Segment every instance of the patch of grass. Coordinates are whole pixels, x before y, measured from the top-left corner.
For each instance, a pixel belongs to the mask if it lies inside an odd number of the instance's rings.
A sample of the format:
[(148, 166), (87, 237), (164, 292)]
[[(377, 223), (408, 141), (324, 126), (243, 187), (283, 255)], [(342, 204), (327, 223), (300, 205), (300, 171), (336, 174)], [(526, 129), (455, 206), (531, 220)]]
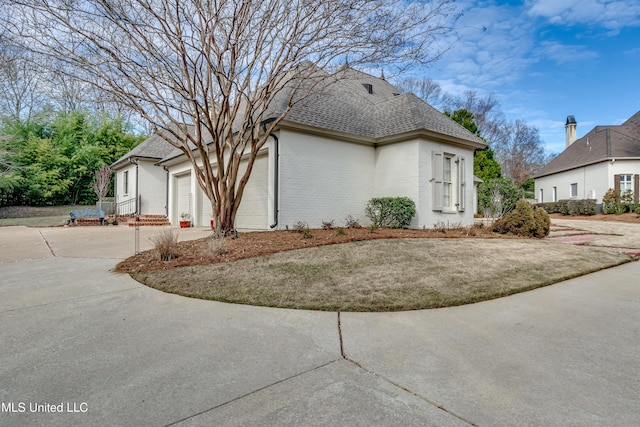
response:
[(244, 304), (329, 311), (394, 311), (433, 308), (473, 303), (529, 290), (630, 261), (630, 256), (583, 247), (530, 240), (452, 239), (389, 239), (357, 242), (297, 250), (232, 262), (152, 271), (131, 275), (137, 280), (147, 285), (164, 291), (192, 297)]
[(48, 206), (44, 207), (18, 206), (0, 207), (0, 226), (17, 226), (40, 227), (63, 226), (70, 218), (70, 211), (74, 209), (93, 208), (96, 206), (68, 205), (62, 206)]

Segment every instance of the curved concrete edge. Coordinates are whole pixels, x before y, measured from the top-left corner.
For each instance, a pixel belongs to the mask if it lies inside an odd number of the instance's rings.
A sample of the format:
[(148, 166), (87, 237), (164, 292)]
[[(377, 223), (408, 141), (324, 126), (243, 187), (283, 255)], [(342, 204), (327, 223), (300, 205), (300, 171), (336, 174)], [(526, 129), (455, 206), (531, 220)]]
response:
[(633, 262), (551, 286), (495, 300), (459, 307), (411, 312), (376, 314), (341, 313), (342, 330), (346, 354), (355, 361), (380, 375), (404, 386), (419, 395), (430, 399), (479, 425), (629, 425), (640, 412), (640, 384), (637, 373), (640, 355), (640, 263)]
[[(342, 313), (340, 334), (335, 313), (262, 308), (196, 300), (162, 293), (138, 284), (128, 276), (108, 272), (115, 260), (70, 255), (84, 234), (51, 229), (42, 233), (64, 255), (0, 264), (0, 382), (0, 425), (222, 425), (270, 424), (439, 425), (633, 425), (640, 410), (640, 386), (636, 372), (640, 362), (640, 283), (640, 263), (631, 263), (533, 291), (467, 306), (399, 313)], [(21, 405), (62, 405), (66, 412), (20, 411)], [(124, 245), (130, 237), (128, 229), (121, 234)], [(66, 247), (64, 236), (77, 243)], [(348, 359), (341, 358), (341, 343)]]

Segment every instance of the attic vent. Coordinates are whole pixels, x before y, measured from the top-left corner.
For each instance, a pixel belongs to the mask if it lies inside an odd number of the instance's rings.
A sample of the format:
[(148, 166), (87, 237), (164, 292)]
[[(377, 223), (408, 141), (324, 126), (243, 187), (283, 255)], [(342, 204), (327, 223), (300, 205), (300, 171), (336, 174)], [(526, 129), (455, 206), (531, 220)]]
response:
[(373, 88), (372, 84), (367, 83), (363, 83), (363, 85), (369, 94), (373, 94)]
[(399, 93), (393, 93), (393, 96), (398, 96), (401, 94)]

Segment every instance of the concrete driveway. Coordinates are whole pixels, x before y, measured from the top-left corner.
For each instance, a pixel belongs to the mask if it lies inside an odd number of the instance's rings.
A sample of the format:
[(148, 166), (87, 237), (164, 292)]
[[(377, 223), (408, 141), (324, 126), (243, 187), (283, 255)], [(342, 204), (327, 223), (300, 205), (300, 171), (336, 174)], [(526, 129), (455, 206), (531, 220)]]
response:
[[(110, 272), (117, 261), (135, 252), (134, 229), (113, 227), (32, 229), (12, 227), (0, 229), (0, 426), (185, 425), (263, 425), (450, 426), (585, 425), (636, 426), (640, 417), (640, 265), (636, 262), (511, 297), (456, 308), (380, 314), (314, 312), (242, 306), (190, 299), (162, 293), (138, 284), (128, 276)], [(142, 250), (150, 246), (149, 237), (159, 230), (144, 229), (138, 242)], [(207, 234), (205, 229), (181, 232), (181, 238), (194, 238)]]

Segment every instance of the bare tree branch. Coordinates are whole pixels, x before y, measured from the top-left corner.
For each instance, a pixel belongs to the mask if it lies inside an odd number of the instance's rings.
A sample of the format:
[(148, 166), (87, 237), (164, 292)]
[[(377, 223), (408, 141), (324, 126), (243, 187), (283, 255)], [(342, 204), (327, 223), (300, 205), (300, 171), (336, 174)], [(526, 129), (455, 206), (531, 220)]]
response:
[[(258, 153), (267, 142), (268, 136), (295, 105), (328, 84), (329, 76), (324, 70), (348, 62), (353, 65), (382, 66), (399, 70), (416, 63), (427, 63), (439, 58), (438, 39), (452, 30), (450, 26), (457, 16), (453, 0), (65, 0), (7, 0), (0, 25), (35, 54), (65, 63), (61, 69), (85, 83), (97, 86), (150, 123), (156, 132), (181, 151), (192, 163), (196, 179), (211, 202), (216, 222), (225, 231), (233, 228), (235, 216)], [(242, 174), (241, 163), (247, 164)]]

